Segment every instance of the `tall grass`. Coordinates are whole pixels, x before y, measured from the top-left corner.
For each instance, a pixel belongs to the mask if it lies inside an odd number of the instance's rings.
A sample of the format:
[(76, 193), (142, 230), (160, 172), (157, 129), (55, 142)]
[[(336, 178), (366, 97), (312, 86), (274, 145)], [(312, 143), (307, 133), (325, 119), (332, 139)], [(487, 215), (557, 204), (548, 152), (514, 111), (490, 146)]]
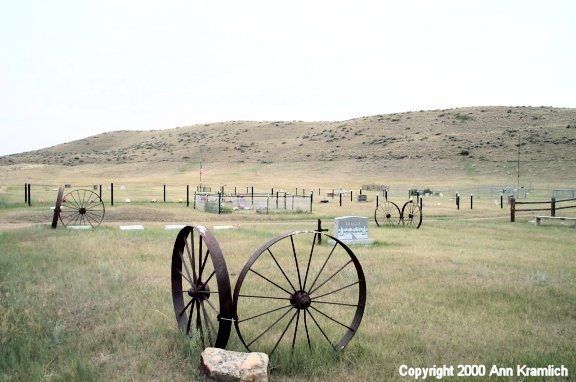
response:
[[(397, 370), (402, 363), (414, 367), (468, 363), (514, 367), (518, 364), (540, 367), (562, 364), (570, 370), (572, 380), (576, 374), (576, 279), (575, 237), (573, 228), (510, 223), (502, 219), (456, 219), (431, 219), (418, 230), (389, 227), (379, 228), (370, 221), (369, 234), (378, 244), (368, 247), (353, 247), (366, 274), (368, 291), (367, 306), (359, 331), (342, 353), (336, 353), (326, 348), (322, 342), (313, 342), (314, 352), (280, 346), (271, 359), (271, 377), (275, 381), (382, 380), (401, 380)], [(152, 225), (139, 232), (122, 232), (112, 225), (104, 225), (90, 231), (76, 231), (40, 225), (34, 227), (0, 232), (0, 381), (37, 380), (69, 381), (150, 380), (190, 381), (201, 379), (197, 369), (201, 347), (178, 331), (172, 308), (170, 289), (170, 259), (176, 232)], [(213, 231), (223, 250), (233, 286), (241, 268), (257, 247), (276, 235), (290, 230), (315, 228), (311, 220), (252, 220), (245, 216), (238, 229)], [(242, 344), (233, 331), (227, 349), (244, 351)], [(227, 224), (231, 216), (210, 216), (210, 224)]]

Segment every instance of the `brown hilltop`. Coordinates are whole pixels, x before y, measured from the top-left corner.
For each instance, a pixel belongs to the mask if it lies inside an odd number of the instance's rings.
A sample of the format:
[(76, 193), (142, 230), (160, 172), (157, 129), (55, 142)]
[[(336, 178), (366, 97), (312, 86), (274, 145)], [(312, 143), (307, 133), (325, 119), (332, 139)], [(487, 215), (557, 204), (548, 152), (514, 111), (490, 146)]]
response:
[(0, 164), (39, 164), (73, 166), (88, 164), (122, 164), (129, 163), (168, 162), (253, 163), (359, 161), (368, 165), (391, 167), (400, 166), (405, 170), (417, 164), (447, 171), (458, 166), (485, 167), (487, 171), (516, 161), (520, 149), (523, 162), (530, 162), (534, 174), (559, 171), (559, 177), (566, 171), (573, 173), (576, 163), (576, 109), (545, 107), (471, 107), (463, 108), (377, 115), (336, 122), (273, 121), (235, 121), (197, 125), (152, 131), (114, 131), (39, 150), (1, 157)]

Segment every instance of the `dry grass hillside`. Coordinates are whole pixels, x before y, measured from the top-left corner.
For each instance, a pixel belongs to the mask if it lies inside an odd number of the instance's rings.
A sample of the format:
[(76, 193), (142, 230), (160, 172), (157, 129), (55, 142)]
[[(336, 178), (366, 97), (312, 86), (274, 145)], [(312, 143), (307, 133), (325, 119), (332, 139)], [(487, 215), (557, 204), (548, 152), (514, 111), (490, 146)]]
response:
[(519, 154), (522, 162), (523, 174), (529, 173), (530, 177), (573, 182), (576, 168), (576, 109), (545, 107), (471, 107), (454, 109), (412, 112), (370, 116), (336, 122), (270, 121), (233, 121), (149, 131), (114, 131), (35, 151), (0, 157), (0, 165), (42, 164), (59, 166), (152, 164), (167, 163), (188, 163), (196, 165), (201, 161), (216, 166), (259, 164), (314, 163), (319, 166), (333, 164), (356, 171), (360, 165), (368, 172), (388, 171), (400, 174), (412, 173), (420, 176), (500, 174), (504, 177), (514, 177)]

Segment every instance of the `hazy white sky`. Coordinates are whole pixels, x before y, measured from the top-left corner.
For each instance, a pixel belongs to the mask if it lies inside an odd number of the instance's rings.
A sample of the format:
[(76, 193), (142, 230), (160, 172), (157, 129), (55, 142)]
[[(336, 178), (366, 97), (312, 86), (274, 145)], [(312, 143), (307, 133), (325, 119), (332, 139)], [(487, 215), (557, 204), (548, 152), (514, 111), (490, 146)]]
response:
[(0, 155), (38, 149), (108, 131), (130, 129), (147, 130), (233, 120), (341, 120), (386, 113), (473, 106), (537, 106), (576, 107), (576, 0), (413, 0), (409, 1), (323, 0), (201, 0), (0, 0)]

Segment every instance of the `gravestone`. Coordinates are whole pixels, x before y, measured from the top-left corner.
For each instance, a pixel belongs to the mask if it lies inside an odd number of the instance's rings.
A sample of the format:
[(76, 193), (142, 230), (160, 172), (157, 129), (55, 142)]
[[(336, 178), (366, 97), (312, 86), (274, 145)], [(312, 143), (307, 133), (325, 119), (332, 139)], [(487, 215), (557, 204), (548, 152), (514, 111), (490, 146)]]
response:
[(342, 217), (338, 217), (334, 219), (334, 232), (337, 239), (348, 245), (350, 244), (369, 245), (374, 243), (374, 239), (369, 238), (368, 233), (368, 218), (357, 216), (346, 216)]

